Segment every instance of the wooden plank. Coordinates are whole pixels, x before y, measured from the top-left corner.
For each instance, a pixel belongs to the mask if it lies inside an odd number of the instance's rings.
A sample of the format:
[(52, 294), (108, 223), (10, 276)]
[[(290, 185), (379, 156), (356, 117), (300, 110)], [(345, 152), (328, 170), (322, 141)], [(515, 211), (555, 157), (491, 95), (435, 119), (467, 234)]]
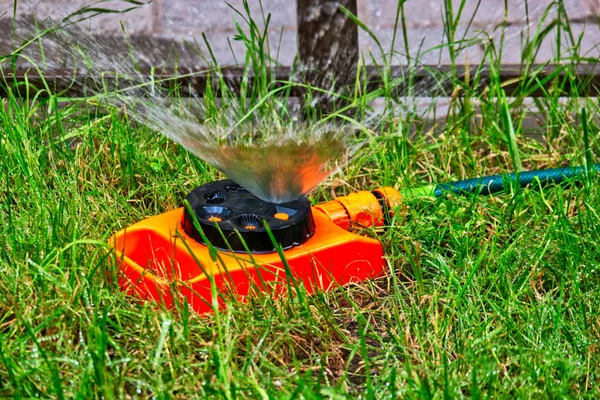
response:
[[(349, 83), (354, 77), (359, 58), (359, 49), (358, 26), (341, 10), (340, 6), (344, 7), (353, 14), (357, 15), (357, 0), (339, 0), (335, 1), (323, 0), (297, 0), (297, 33), (298, 53), (302, 72), (301, 81), (313, 87), (328, 90), (332, 89), (336, 91)], [(313, 98), (324, 110), (334, 107), (331, 103), (335, 100), (330, 94), (319, 92), (313, 92)]]
[[(563, 96), (600, 96), (600, 65), (590, 64), (570, 67), (552, 65), (531, 67), (527, 77), (523, 77), (523, 68), (515, 65), (503, 66), (500, 75), (502, 86), (508, 95), (526, 95), (532, 97), (542, 97), (557, 81), (561, 84), (552, 90), (560, 90)], [(452, 77), (450, 66), (423, 66), (413, 72), (402, 66), (392, 66), (391, 73), (395, 80), (393, 93), (397, 96), (409, 96), (438, 97), (449, 96), (456, 92), (457, 87), (465, 84), (465, 77), (469, 75), (471, 83), (477, 72), (481, 76), (478, 86), (469, 85), (475, 93), (482, 93), (487, 90), (490, 79), (489, 69), (472, 67), (458, 66), (456, 76)], [(19, 88), (20, 93), (25, 93), (27, 86), (31, 92), (44, 89), (44, 80), (52, 93), (60, 93), (64, 96), (79, 97), (92, 95), (99, 79), (84, 75), (74, 75), (73, 71), (54, 71), (46, 73), (43, 80), (35, 71), (17, 70), (16, 74), (10, 71), (2, 71), (5, 83), (0, 82), (0, 97), (6, 97), (7, 91), (6, 85)], [(212, 84), (213, 90), (218, 90), (215, 73), (195, 72), (182, 70), (179, 74), (165, 73), (155, 75), (154, 80), (160, 83), (160, 79), (168, 79), (160, 85), (169, 88), (178, 87), (180, 95), (186, 97), (202, 97), (208, 83)], [(228, 87), (234, 92), (239, 90), (243, 77), (244, 69), (238, 67), (222, 68), (222, 77)], [(367, 66), (368, 90), (374, 90), (381, 86), (382, 79), (376, 66)], [(281, 86), (281, 81), (290, 81), (290, 67), (278, 67), (273, 70), (273, 88)], [(103, 79), (112, 87), (114, 78), (108, 76)], [(297, 88), (291, 92), (293, 96), (300, 96), (303, 92)], [(150, 81), (149, 74), (142, 74), (144, 80)], [(127, 82), (120, 78), (120, 87), (124, 87)], [(248, 80), (252, 86), (253, 76), (249, 75)], [(411, 75), (412, 89), (407, 86)], [(529, 83), (523, 86), (524, 81)]]

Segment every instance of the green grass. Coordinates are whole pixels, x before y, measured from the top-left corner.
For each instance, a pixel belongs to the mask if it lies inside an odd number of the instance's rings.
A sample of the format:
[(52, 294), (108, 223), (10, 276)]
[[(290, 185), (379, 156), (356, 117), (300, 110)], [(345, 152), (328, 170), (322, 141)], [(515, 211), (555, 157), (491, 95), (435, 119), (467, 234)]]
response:
[[(200, 317), (185, 309), (170, 311), (151, 303), (141, 303), (121, 292), (107, 277), (116, 268), (105, 243), (112, 233), (141, 219), (178, 207), (187, 193), (197, 185), (219, 178), (219, 173), (162, 136), (130, 121), (126, 112), (58, 96), (21, 97), (11, 90), (0, 106), (0, 347), (0, 397), (158, 398), (178, 397), (261, 398), (396, 398), (535, 398), (598, 397), (600, 338), (600, 194), (596, 175), (580, 186), (517, 190), (491, 197), (449, 197), (411, 200), (379, 237), (384, 245), (390, 271), (382, 278), (323, 293), (276, 301), (258, 296), (209, 317)], [(521, 104), (537, 82), (531, 78), (514, 97), (504, 97), (498, 75), (493, 73), (487, 94), (475, 91), (476, 80), (465, 82), (452, 75), (445, 77), (461, 85), (464, 96), (453, 96), (448, 115), (433, 127), (414, 113), (383, 117), (375, 140), (340, 174), (326, 181), (311, 195), (314, 201), (382, 185), (409, 187), (492, 173), (593, 162), (599, 150), (596, 99), (581, 97), (576, 86), (566, 102), (559, 101), (561, 78), (537, 102), (541, 110), (535, 128), (523, 128), (528, 112)], [(264, 85), (246, 97), (260, 102), (270, 87), (266, 76)], [(496, 72), (500, 66), (491, 46), (486, 68)], [(390, 87), (383, 88), (389, 108), (397, 102)], [(446, 24), (448, 40), (457, 40), (454, 21)], [(529, 69), (535, 49), (529, 46), (522, 64)], [(575, 55), (565, 63), (567, 73), (581, 60)], [(254, 67), (260, 69), (266, 61), (252, 53)], [(261, 40), (258, 30), (248, 43)], [(452, 9), (447, 7), (445, 18), (452, 19)], [(569, 27), (562, 18), (554, 26)]]

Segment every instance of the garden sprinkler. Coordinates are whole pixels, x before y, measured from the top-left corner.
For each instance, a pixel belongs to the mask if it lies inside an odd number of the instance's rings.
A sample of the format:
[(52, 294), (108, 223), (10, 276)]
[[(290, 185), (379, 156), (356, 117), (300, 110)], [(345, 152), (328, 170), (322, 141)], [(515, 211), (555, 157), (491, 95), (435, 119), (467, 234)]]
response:
[(306, 197), (282, 204), (270, 203), (260, 199), (231, 180), (222, 180), (200, 186), (187, 195), (187, 206), (139, 222), (115, 234), (110, 243), (115, 248), (120, 275), (118, 280), (122, 289), (143, 299), (152, 299), (173, 307), (176, 295), (199, 313), (211, 311), (213, 306), (213, 288), (217, 289), (219, 303), (224, 304), (221, 294), (230, 293), (239, 298), (245, 297), (252, 290), (283, 292), (290, 282), (302, 283), (308, 293), (383, 275), (386, 264), (381, 243), (376, 239), (355, 233), (353, 229), (361, 227), (383, 226), (386, 216), (396, 209), (400, 199), (400, 193), (392, 188), (383, 188), (370, 192), (358, 192), (312, 207)]
[(585, 167), (567, 167), (484, 177), (399, 191), (391, 187), (382, 187), (371, 192), (362, 190), (312, 207), (306, 197), (282, 204), (270, 203), (260, 199), (231, 180), (211, 182), (195, 189), (187, 196), (186, 206), (139, 222), (114, 234), (110, 243), (114, 247), (119, 271), (118, 282), (122, 289), (145, 300), (154, 300), (172, 308), (177, 302), (187, 302), (198, 314), (212, 311), (216, 304), (224, 305), (224, 295), (228, 293), (241, 300), (255, 290), (281, 295), (302, 283), (308, 293), (381, 276), (386, 266), (382, 244), (376, 239), (360, 234), (364, 228), (382, 227), (390, 222), (401, 205), (404, 198), (439, 197), (449, 192), (457, 194), (492, 194), (503, 190), (511, 183), (523, 187), (535, 184), (556, 184), (585, 173)]

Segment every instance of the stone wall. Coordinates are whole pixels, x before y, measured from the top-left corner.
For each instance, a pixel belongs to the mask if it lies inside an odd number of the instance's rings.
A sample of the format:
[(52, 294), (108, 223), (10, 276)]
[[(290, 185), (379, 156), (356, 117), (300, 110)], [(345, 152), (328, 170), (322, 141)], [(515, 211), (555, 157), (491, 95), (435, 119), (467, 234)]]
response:
[[(218, 61), (224, 65), (244, 62), (244, 45), (233, 38), (236, 33), (234, 20), (245, 26), (242, 16), (237, 14), (222, 0), (156, 0), (124, 14), (99, 15), (85, 26), (97, 38), (109, 36), (122, 37), (121, 22), (129, 34), (148, 49), (156, 51), (156, 57), (160, 59), (163, 49), (167, 52), (171, 43), (176, 43), (179, 50), (196, 46), (208, 54), (202, 36), (204, 32)], [(412, 57), (421, 52), (421, 61), (427, 63), (449, 63), (448, 51), (425, 51), (445, 43), (443, 23), (443, 0), (408, 0), (406, 4), (406, 26), (410, 52)], [(271, 54), (284, 65), (290, 65), (296, 53), (296, 2), (288, 0), (262, 0), (263, 11), (272, 15), (269, 30)], [(528, 0), (529, 21), (525, 10), (526, 0), (509, 0), (507, 20), (509, 27), (505, 34), (504, 63), (520, 62), (522, 41), (527, 32), (531, 35), (538, 29), (551, 0)], [(458, 28), (456, 40), (462, 38), (484, 38), (487, 34), (496, 41), (500, 41), (500, 30), (495, 28), (505, 19), (502, 0), (467, 0)], [(563, 0), (571, 22), (572, 31), (576, 39), (582, 34), (581, 53), (598, 59), (600, 53), (597, 47), (600, 37), (599, 25), (596, 16), (600, 10), (600, 0)], [(387, 52), (390, 48), (395, 22), (397, 0), (359, 0), (359, 17), (378, 37)], [(38, 21), (50, 17), (57, 19), (90, 3), (90, 0), (24, 0), (19, 2), (18, 15), (36, 14)], [(12, 44), (11, 37), (13, 0), (0, 0), (0, 50), (7, 50)], [(368, 58), (371, 51), (376, 58), (381, 55), (374, 42), (365, 32), (360, 32), (361, 49)], [(460, 61), (478, 62), (483, 56), (483, 45), (473, 45), (460, 56)], [(550, 59), (556, 52), (554, 39), (549, 38), (544, 43), (537, 59), (541, 62)], [(250, 13), (262, 25), (261, 8), (258, 0), (249, 0)], [(132, 5), (114, 0), (95, 5), (124, 10)], [(205, 62), (196, 54), (183, 57), (181, 62), (196, 65)], [(242, 0), (228, 0), (232, 6), (243, 13)], [(405, 46), (400, 36), (395, 42), (395, 49), (404, 52)], [(452, 0), (456, 12), (461, 1)], [(552, 9), (549, 19), (556, 13)], [(402, 62), (400, 55), (396, 62)]]

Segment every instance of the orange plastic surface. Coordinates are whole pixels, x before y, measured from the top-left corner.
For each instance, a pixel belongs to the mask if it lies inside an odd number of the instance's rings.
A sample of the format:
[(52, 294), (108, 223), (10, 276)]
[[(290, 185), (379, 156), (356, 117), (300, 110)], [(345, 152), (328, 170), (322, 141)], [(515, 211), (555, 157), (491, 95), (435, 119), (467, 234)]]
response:
[(387, 204), (390, 217), (393, 217), (397, 208), (402, 205), (402, 196), (399, 191), (391, 187), (383, 187), (373, 190), (383, 196), (385, 199)]
[(371, 192), (365, 191), (359, 191), (346, 196), (338, 197), (336, 201), (340, 202), (345, 208), (350, 220), (362, 227), (381, 226), (384, 224), (383, 211), (377, 198)]
[(287, 221), (289, 219), (289, 215), (285, 213), (281, 212), (273, 214), (275, 215), (273, 216), (278, 219)]
[[(254, 289), (265, 291), (275, 290), (278, 294), (285, 293), (289, 280), (286, 275), (284, 264), (277, 253), (253, 254), (254, 264), (247, 253), (218, 252), (217, 262), (211, 258), (208, 247), (197, 242), (186, 234), (181, 225), (184, 210), (180, 208), (139, 222), (115, 234), (110, 242), (115, 249), (120, 272), (119, 283), (122, 289), (143, 299), (151, 299), (165, 304), (170, 307), (185, 300), (199, 313), (212, 311), (211, 277), (219, 293), (228, 293), (242, 300)], [(296, 280), (304, 285), (309, 293), (319, 289), (326, 290), (336, 286), (360, 281), (383, 274), (386, 265), (381, 244), (377, 240), (351, 233), (334, 224), (325, 213), (313, 207), (313, 215), (316, 226), (315, 234), (305, 243), (285, 251), (285, 257)], [(220, 295), (216, 301), (223, 306), (223, 300)], [(272, 285), (268, 282), (281, 283)]]
[(351, 222), (349, 218), (348, 214), (342, 203), (336, 200), (332, 200), (327, 202), (318, 204), (314, 208), (325, 213), (332, 222), (338, 226), (345, 230), (349, 230), (351, 226)]

